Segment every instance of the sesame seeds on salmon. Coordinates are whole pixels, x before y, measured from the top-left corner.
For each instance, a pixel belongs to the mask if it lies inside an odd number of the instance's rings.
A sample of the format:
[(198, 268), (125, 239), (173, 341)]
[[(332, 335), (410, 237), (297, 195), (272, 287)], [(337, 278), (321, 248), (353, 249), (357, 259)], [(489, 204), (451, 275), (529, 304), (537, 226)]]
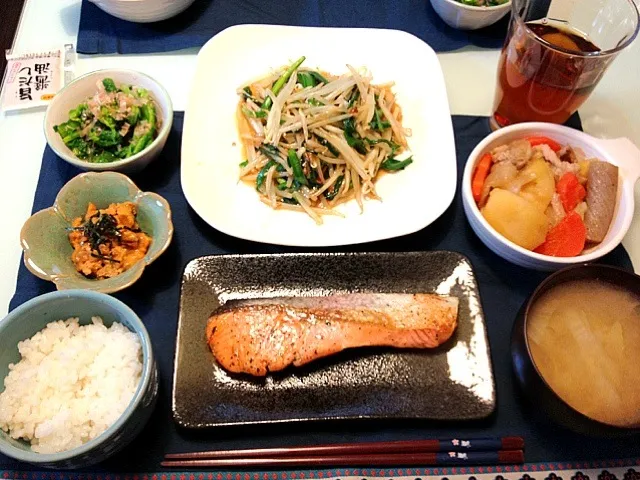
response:
[(351, 294), (322, 297), (306, 297), (254, 300), (214, 312), (207, 323), (206, 340), (215, 358), (222, 367), (231, 372), (261, 376), (284, 369), (291, 365), (300, 366), (349, 348), (372, 346), (385, 346), (399, 348), (435, 348), (449, 339), (457, 326), (458, 298), (430, 294)]

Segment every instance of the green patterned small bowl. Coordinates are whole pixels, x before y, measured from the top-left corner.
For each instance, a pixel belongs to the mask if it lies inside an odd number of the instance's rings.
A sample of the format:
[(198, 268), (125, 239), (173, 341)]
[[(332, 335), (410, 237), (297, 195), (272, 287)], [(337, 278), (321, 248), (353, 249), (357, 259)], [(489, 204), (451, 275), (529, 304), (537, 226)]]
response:
[[(143, 192), (125, 175), (114, 172), (87, 172), (74, 177), (60, 190), (52, 207), (40, 211), (31, 216), (24, 225), (21, 232), (21, 242), (26, 267), (36, 276), (55, 283), (58, 290), (81, 289), (110, 293), (121, 290), (131, 285), (140, 278), (146, 266), (150, 264), (164, 252), (170, 244), (173, 234), (173, 227), (170, 207), (167, 201), (155, 193)], [(92, 202), (99, 208), (105, 208), (112, 203), (131, 201), (138, 206), (137, 219), (141, 229), (152, 238), (151, 246), (143, 259), (121, 274), (111, 278), (98, 280), (87, 278), (77, 271), (71, 259), (73, 249), (69, 241), (67, 228), (71, 226), (73, 219), (85, 214), (88, 204)]]

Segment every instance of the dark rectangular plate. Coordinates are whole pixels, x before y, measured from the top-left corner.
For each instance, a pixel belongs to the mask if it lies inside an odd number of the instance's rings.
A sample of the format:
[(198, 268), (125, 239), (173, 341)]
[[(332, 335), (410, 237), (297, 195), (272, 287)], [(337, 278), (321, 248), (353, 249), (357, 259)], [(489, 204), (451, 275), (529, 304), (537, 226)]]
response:
[[(408, 253), (296, 254), (262, 255), (228, 255), (201, 257), (190, 262), (185, 269), (182, 282), (173, 392), (173, 415), (178, 424), (187, 428), (203, 428), (212, 426), (310, 420), (370, 418), (412, 418), (442, 420), (469, 420), (487, 417), (495, 409), (495, 388), (485, 324), (477, 285), (471, 265), (467, 258), (455, 252), (412, 252)], [(303, 296), (317, 296), (351, 292), (402, 293), (434, 293), (457, 296), (460, 301), (457, 331), (447, 343), (434, 350), (404, 350), (384, 348), (365, 348), (348, 350), (298, 368), (292, 367), (264, 378), (229, 374), (217, 364), (205, 341), (205, 326), (211, 313), (228, 301), (255, 298)]]

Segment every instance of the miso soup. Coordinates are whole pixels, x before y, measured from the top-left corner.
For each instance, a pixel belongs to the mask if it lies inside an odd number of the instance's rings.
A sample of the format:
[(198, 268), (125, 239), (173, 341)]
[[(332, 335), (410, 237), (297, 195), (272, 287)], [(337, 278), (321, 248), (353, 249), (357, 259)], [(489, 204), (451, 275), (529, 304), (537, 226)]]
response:
[(544, 378), (553, 390), (568, 404), (576, 410), (591, 418), (610, 425), (629, 427), (640, 425), (640, 297), (607, 282), (595, 280), (579, 280), (558, 285), (545, 293), (532, 305), (527, 322), (527, 335), (533, 360)]

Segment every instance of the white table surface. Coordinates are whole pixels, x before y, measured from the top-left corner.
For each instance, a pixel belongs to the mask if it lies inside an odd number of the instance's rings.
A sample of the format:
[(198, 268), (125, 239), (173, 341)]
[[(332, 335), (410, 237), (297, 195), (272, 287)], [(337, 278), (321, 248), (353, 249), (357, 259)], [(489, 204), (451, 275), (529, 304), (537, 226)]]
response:
[[(4, 206), (0, 242), (0, 315), (5, 314), (14, 291), (20, 257), (19, 232), (25, 220), (29, 217), (39, 173), (43, 150), (46, 144), (42, 126), (44, 110), (17, 113), (0, 113), (0, 204)], [(640, 147), (640, 40), (637, 41), (617, 58), (580, 112), (585, 131), (595, 136), (605, 138), (627, 137)], [(468, 47), (457, 51), (438, 55), (444, 72), (452, 114), (489, 115), (491, 111), (499, 50)], [(195, 71), (197, 48), (168, 54), (79, 56), (75, 71), (76, 75), (103, 68), (131, 68), (144, 71), (160, 81), (170, 93), (175, 110), (184, 110), (187, 103), (188, 87)], [(81, 0), (27, 0), (14, 43), (14, 51), (29, 51), (76, 42), (80, 13)], [(640, 271), (640, 214), (636, 214), (629, 232), (623, 242), (633, 261), (636, 272)], [(640, 212), (640, 186), (636, 186), (635, 197), (636, 209)]]

